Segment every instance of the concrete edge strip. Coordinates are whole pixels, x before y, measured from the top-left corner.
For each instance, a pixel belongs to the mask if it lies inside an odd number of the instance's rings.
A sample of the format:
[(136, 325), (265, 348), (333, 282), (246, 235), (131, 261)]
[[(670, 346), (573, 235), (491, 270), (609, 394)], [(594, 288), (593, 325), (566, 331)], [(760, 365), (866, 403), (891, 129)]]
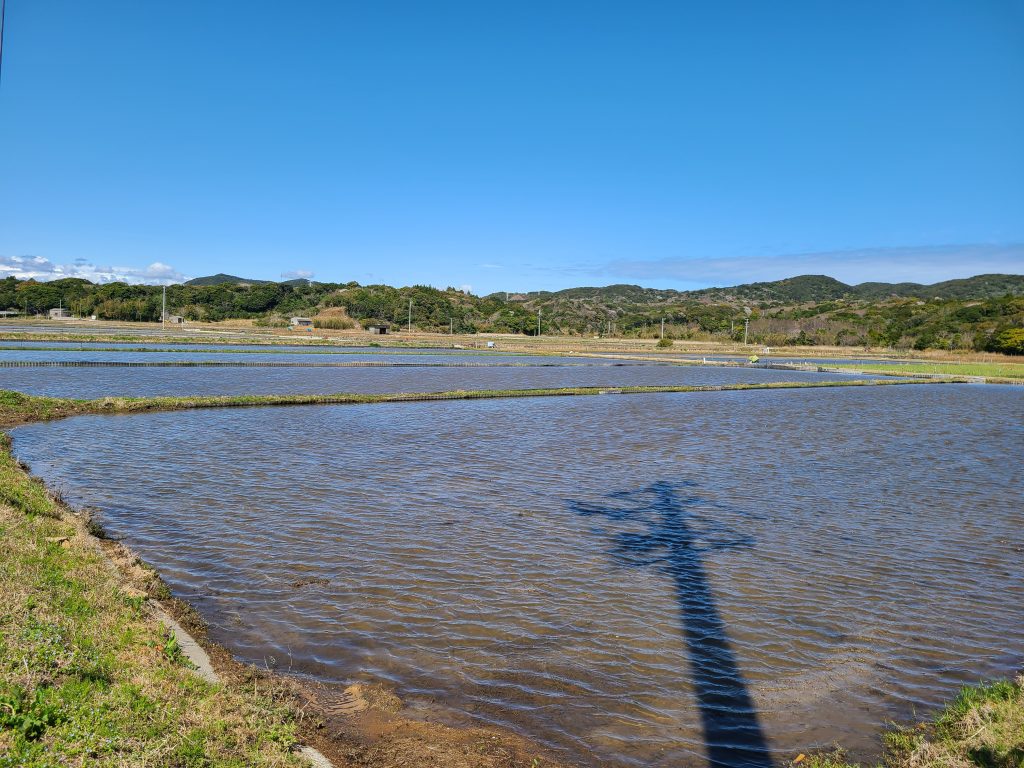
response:
[[(153, 615), (173, 633), (182, 652), (195, 667), (194, 672), (207, 682), (216, 684), (222, 682), (212, 666), (209, 656), (199, 643), (154, 600), (149, 600), (148, 605)], [(295, 745), (295, 751), (307, 760), (313, 768), (335, 768), (334, 764), (324, 755), (313, 747), (302, 745)]]
[(209, 656), (193, 637), (182, 627), (155, 601), (149, 600), (150, 608), (155, 617), (173, 633), (182, 652), (195, 667), (195, 673), (208, 682), (216, 684), (220, 682), (220, 678), (213, 669)]
[(305, 746), (299, 746), (296, 751), (308, 760), (311, 765), (315, 768), (335, 768), (332, 762), (320, 752), (313, 747)]

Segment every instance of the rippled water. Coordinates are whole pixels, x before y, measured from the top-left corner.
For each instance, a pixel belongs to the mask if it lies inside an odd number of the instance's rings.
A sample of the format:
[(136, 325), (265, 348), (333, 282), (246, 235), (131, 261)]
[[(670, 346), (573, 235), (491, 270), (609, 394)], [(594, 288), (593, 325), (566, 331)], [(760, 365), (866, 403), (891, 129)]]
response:
[[(344, 354), (349, 352), (366, 353), (383, 352), (389, 354), (417, 354), (421, 353), (436, 354), (472, 354), (475, 350), (434, 347), (371, 347), (367, 345), (295, 344), (266, 343), (262, 344), (223, 343), (213, 339), (205, 343), (135, 342), (100, 341), (92, 342), (69, 339), (57, 341), (51, 340), (46, 341), (18, 339), (14, 340), (0, 340), (0, 347), (14, 347), (25, 349), (111, 349), (128, 351), (141, 349), (203, 351), (207, 350), (234, 351), (240, 350), (249, 351), (299, 352), (315, 351)], [(480, 354), (494, 354), (489, 350), (479, 349)], [(4, 327), (0, 322), (0, 331)]]
[(410, 367), (372, 368), (0, 368), (0, 389), (11, 389), (37, 395), (91, 398), (107, 396), (268, 394), (360, 392), (430, 392), (469, 389), (534, 388), (578, 386), (673, 385), (698, 385), (784, 381), (816, 381), (852, 378), (843, 374), (824, 374), (767, 369), (598, 363), (578, 360), (564, 367), (504, 367), (430, 368)]
[(428, 351), (393, 353), (366, 351), (326, 351), (292, 350), (273, 352), (255, 349), (242, 352), (210, 349), (203, 350), (135, 349), (105, 349), (61, 350), (21, 347), (17, 349), (0, 349), (0, 361), (46, 362), (51, 361), (121, 361), (151, 363), (160, 362), (228, 362), (244, 364), (270, 363), (279, 364), (285, 363), (346, 364), (361, 362), (387, 363), (397, 365), (453, 364), (494, 365), (615, 364), (637, 364), (641, 361), (593, 359), (582, 356), (555, 356), (466, 353), (458, 354)]
[(766, 765), (763, 743), (779, 758), (814, 745), (841, 741), (861, 754), (873, 752), (877, 726), (933, 708), (963, 683), (1010, 673), (1024, 662), (1024, 516), (1019, 493), (1024, 484), (1024, 388), (952, 385), (200, 411), (76, 419), (15, 429), (15, 452), (74, 503), (98, 507), (105, 527), (133, 547), (211, 622), (212, 636), (246, 659), (331, 681), (385, 678), (424, 713), (454, 710), (526, 733), (583, 765), (658, 766), (700, 765), (708, 754), (723, 764)]

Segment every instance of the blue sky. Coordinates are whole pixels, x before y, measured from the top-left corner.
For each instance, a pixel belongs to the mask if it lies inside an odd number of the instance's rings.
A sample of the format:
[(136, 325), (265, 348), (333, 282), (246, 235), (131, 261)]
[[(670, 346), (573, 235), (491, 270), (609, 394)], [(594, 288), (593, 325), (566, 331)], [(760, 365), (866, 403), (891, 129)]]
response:
[(628, 282), (681, 289), (824, 272), (844, 280), (934, 281), (984, 272), (1024, 272), (1024, 2), (1017, 0), (802, 2), (531, 2), (344, 2), (8, 0), (0, 102), (0, 273), (156, 282), (223, 271), (258, 278), (305, 275), (321, 280), (469, 286), (478, 293)]

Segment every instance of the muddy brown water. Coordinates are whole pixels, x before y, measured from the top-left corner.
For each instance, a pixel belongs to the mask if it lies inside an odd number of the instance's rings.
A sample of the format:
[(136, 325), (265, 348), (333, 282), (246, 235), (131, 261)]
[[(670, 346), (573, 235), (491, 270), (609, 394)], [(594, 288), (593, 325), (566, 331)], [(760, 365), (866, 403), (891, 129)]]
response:
[(1024, 462), (1024, 388), (959, 385), (919, 386), (220, 410), (80, 418), (14, 429), (15, 453), (73, 503), (98, 508), (103, 525), (161, 571), (176, 594), (190, 600), (211, 624), (213, 637), (247, 661), (329, 681), (385, 679), (425, 717), (499, 724), (525, 734), (583, 766), (770, 765), (816, 745), (842, 742), (859, 757), (877, 753), (877, 728), (933, 710), (962, 684), (1009, 674), (1024, 665)]

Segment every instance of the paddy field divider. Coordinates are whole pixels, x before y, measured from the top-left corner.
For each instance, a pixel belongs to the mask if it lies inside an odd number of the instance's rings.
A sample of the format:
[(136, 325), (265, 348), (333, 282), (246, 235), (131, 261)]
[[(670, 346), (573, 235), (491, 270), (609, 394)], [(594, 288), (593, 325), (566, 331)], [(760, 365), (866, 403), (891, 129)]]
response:
[(938, 379), (932, 380), (888, 378), (884, 379), (857, 379), (833, 381), (742, 383), (714, 385), (640, 386), (605, 386), (488, 390), (464, 390), (411, 393), (353, 393), (270, 395), (112, 397), (93, 399), (74, 399), (31, 395), (9, 390), (0, 390), (0, 428), (38, 421), (45, 421), (80, 415), (116, 414), (213, 408), (397, 403), (405, 402), (589, 396), (743, 391), (756, 390), (807, 389), (953, 383), (963, 383), (956, 379)]

